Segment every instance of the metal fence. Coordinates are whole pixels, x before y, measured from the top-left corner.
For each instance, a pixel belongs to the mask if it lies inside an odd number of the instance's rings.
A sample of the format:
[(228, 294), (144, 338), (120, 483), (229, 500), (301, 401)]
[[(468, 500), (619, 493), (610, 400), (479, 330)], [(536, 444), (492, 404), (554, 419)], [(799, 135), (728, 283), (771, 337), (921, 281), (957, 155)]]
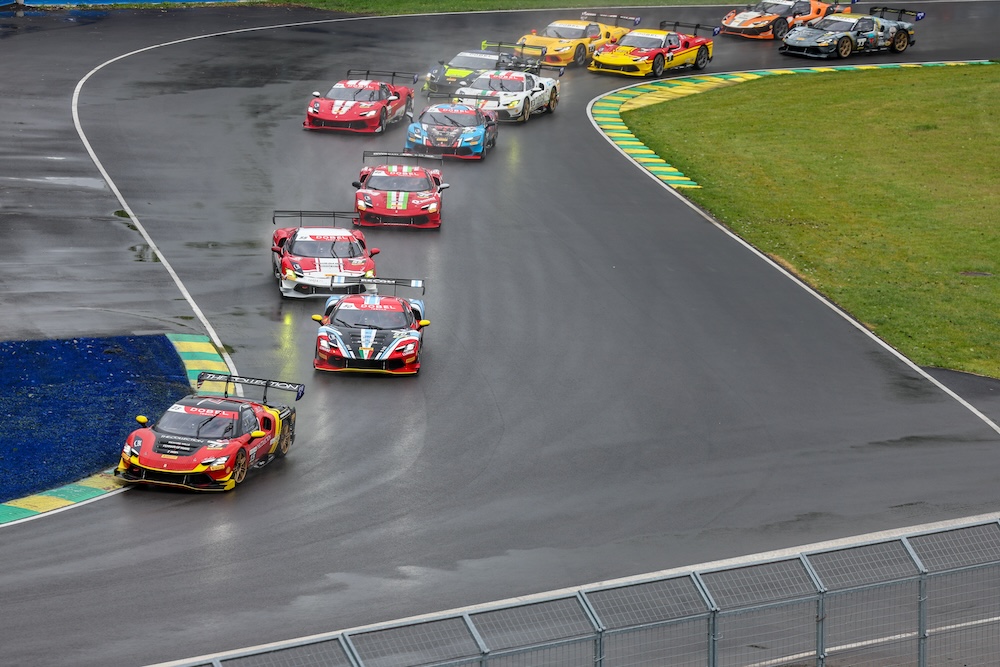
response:
[(992, 667), (1000, 664), (1000, 523), (992, 521), (775, 559), (616, 585), (587, 587), (546, 598), (363, 628), (180, 663), (192, 667), (708, 667)]

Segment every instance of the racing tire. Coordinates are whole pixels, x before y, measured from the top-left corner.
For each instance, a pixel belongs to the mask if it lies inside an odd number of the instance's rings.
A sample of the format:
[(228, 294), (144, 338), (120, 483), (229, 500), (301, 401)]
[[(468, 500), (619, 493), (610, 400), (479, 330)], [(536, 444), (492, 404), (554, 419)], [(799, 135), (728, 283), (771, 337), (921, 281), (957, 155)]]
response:
[(375, 133), (382, 133), (386, 130), (387, 122), (387, 111), (383, 108), (380, 113), (379, 122), (376, 128)]
[(583, 66), (586, 64), (587, 56), (587, 52), (586, 48), (581, 44), (576, 47), (574, 54), (573, 62), (579, 66)]
[(550, 94), (549, 100), (545, 108), (545, 112), (549, 114), (554, 113), (558, 104), (558, 93), (556, 89), (553, 89)]
[(710, 60), (708, 50), (706, 46), (701, 46), (697, 52), (693, 66), (694, 69), (701, 70), (706, 68)]
[(518, 120), (522, 123), (527, 123), (530, 118), (531, 114), (531, 102), (529, 98), (526, 98), (524, 102), (523, 108)]
[(658, 78), (662, 76), (664, 71), (665, 63), (664, 58), (662, 54), (657, 54), (655, 57), (651, 67), (651, 73), (654, 78)]
[(413, 116), (413, 97), (409, 96), (407, 100), (403, 115), (400, 121), (406, 122), (412, 120)]
[(907, 49), (909, 45), (909, 35), (907, 31), (902, 29), (897, 29), (897, 30), (890, 43), (890, 51), (897, 53), (901, 53)]
[(853, 52), (853, 44), (851, 38), (843, 35), (837, 43), (836, 48), (836, 56), (842, 59), (846, 58)]
[(232, 476), (236, 487), (242, 484), (246, 477), (249, 467), (249, 460), (246, 450), (241, 448), (236, 454), (236, 458), (234, 462)]
[(275, 452), (275, 458), (285, 458), (292, 443), (293, 437), (291, 430), (288, 426), (286, 426), (279, 438), (279, 442)]
[(773, 39), (780, 40), (787, 34), (789, 27), (787, 20), (779, 17), (780, 18), (774, 20), (771, 27)]

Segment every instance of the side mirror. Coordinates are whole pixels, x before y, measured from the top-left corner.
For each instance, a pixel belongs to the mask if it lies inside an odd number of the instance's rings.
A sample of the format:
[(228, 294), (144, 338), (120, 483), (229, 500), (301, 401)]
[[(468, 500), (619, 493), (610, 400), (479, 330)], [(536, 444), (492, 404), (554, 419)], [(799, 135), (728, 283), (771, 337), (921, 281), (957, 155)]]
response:
[(451, 185), (447, 183), (440, 183), (438, 187), (438, 191), (440, 192), (441, 190), (448, 189)]
[(264, 437), (266, 434), (266, 432), (262, 430), (255, 430), (250, 433), (251, 439), (256, 439)]
[(315, 91), (311, 93), (313, 97), (321, 97), (321, 93), (319, 91)]
[(395, 94), (391, 94), (388, 98), (388, 101), (395, 101), (400, 99), (399, 95)]
[(353, 181), (351, 185), (357, 189), (360, 189), (362, 186), (361, 182), (359, 181)]
[(380, 253), (380, 249), (378, 248), (370, 248), (369, 251), (369, 256), (374, 256)]
[(540, 92), (545, 90), (543, 89), (545, 89), (543, 84), (539, 83), (540, 84), (537, 84), (533, 90), (535, 92)]
[(322, 323), (323, 318), (320, 314), (315, 314), (311, 316), (311, 320)]
[(423, 319), (419, 320), (418, 325), (422, 328), (426, 327), (430, 325), (431, 321), (426, 319)]
[(135, 419), (139, 424), (144, 426), (149, 422), (148, 418), (142, 415), (138, 415)]
[(282, 249), (280, 245), (276, 244), (272, 246), (272, 252), (276, 253), (280, 253)]
[(617, 37), (613, 37), (610, 39), (610, 43), (615, 44), (618, 42), (618, 38)]

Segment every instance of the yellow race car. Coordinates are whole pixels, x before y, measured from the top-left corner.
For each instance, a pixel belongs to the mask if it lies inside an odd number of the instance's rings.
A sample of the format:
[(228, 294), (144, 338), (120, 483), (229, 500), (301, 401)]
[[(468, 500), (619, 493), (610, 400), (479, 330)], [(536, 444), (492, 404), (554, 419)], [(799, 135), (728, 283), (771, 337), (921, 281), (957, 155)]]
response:
[(646, 76), (661, 77), (666, 69), (689, 67), (699, 70), (704, 69), (714, 56), (713, 38), (675, 32), (680, 27), (690, 28), (694, 34), (703, 29), (711, 30), (714, 37), (719, 31), (718, 26), (662, 21), (659, 30), (645, 29), (633, 30), (617, 42), (607, 44), (595, 50), (588, 70), (596, 72), (608, 72), (621, 75), (641, 77)]
[[(535, 30), (519, 39), (518, 44), (545, 48), (544, 63), (552, 65), (567, 65), (571, 63), (581, 66), (586, 65), (597, 48), (620, 39), (641, 21), (640, 17), (612, 14), (604, 14), (589, 12), (582, 12), (580, 20), (562, 20), (551, 23), (540, 32)], [(613, 25), (599, 22), (595, 19), (613, 21)], [(631, 22), (631, 26), (625, 27), (621, 22)]]

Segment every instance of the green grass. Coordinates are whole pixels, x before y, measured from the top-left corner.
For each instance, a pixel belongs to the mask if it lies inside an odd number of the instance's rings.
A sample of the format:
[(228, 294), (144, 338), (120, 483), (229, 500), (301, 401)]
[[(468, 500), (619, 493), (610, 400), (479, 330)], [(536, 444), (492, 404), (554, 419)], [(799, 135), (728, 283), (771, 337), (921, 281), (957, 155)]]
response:
[(734, 231), (834, 301), (895, 348), (919, 364), (1000, 377), (1000, 122), (1000, 65), (799, 74), (764, 78), (623, 113), (624, 120), (644, 143), (703, 187), (684, 192)]

